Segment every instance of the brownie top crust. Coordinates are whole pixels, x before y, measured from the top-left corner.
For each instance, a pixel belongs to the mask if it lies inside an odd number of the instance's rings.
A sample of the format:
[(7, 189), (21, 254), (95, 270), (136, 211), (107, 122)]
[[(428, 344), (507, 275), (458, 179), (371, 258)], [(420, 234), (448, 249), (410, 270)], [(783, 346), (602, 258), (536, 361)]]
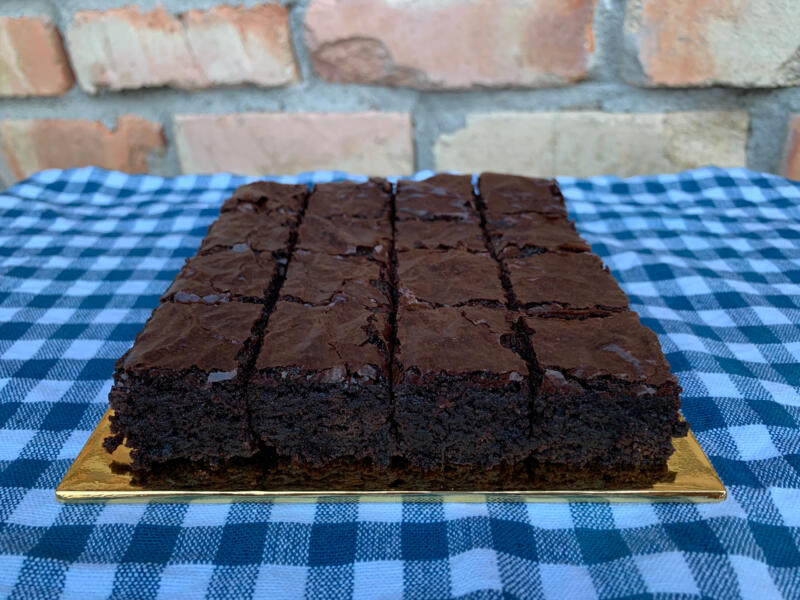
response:
[(486, 252), (482, 232), (478, 223), (473, 221), (429, 221), (408, 220), (396, 222), (396, 249), (400, 252), (416, 249), (429, 249), (433, 250), (456, 249), (466, 250), (472, 252)]
[(359, 256), (343, 257), (325, 254), (296, 251), (290, 264), (286, 279), (280, 291), (282, 298), (319, 306), (330, 304), (340, 300), (342, 295), (352, 298), (369, 308), (388, 307), (391, 302), (386, 283), (387, 277), (385, 264)]
[(560, 304), (571, 308), (598, 307), (627, 308), (628, 304), (627, 297), (608, 270), (604, 267), (599, 257), (588, 253), (558, 252), (548, 252), (523, 258), (512, 258), (505, 261), (516, 297), (523, 306), (538, 304)]
[(410, 250), (398, 254), (398, 291), (402, 299), (407, 302), (421, 302), (442, 306), (451, 306), (474, 302), (486, 302), (500, 305), (505, 302), (505, 294), (500, 281), (499, 268), (495, 260), (487, 253), (472, 253), (461, 250), (435, 251), (426, 250)]
[(248, 338), (254, 325), (261, 315), (262, 309), (261, 305), (231, 302), (217, 305), (165, 303), (157, 307), (137, 337), (132, 348), (119, 360), (118, 367), (127, 370), (167, 369), (172, 370), (187, 370), (195, 368), (208, 373), (229, 374), (228, 379), (234, 377), (237, 367), (237, 355)]
[(179, 302), (202, 302), (209, 304), (228, 301), (232, 297), (243, 297), (257, 299), (262, 299), (272, 280), (277, 261), (266, 253), (256, 254), (245, 245), (230, 248), (207, 254), (199, 254), (187, 260), (185, 264), (162, 297), (162, 301), (169, 299)]
[(412, 369), (422, 375), (443, 373), (456, 375), (475, 372), (498, 374), (516, 381), (528, 376), (526, 363), (511, 349), (514, 345), (510, 325), (507, 320), (506, 311), (481, 307), (438, 308), (434, 309), (420, 306), (401, 306), (397, 318), (399, 344), (395, 351), (395, 358), (404, 371)]
[(535, 249), (554, 251), (589, 252), (590, 248), (577, 232), (572, 223), (565, 218), (548, 216), (533, 212), (502, 216), (488, 224), (489, 235), (496, 252), (503, 257), (510, 257), (527, 253), (535, 253)]
[(345, 300), (325, 306), (312, 307), (290, 302), (278, 302), (270, 321), (256, 365), (257, 370), (297, 368), (296, 376), (304, 380), (309, 376), (309, 372), (319, 374), (322, 381), (331, 382), (340, 381), (350, 377), (362, 379), (386, 378), (386, 350), (389, 346), (390, 326), (384, 314), (367, 311), (356, 303)]
[(678, 381), (672, 374), (655, 333), (641, 324), (637, 314), (629, 310), (601, 318), (578, 320), (544, 319), (532, 317), (523, 317), (526, 326), (530, 331), (530, 339), (537, 361), (543, 370), (554, 370), (582, 380), (609, 378), (658, 386), (665, 384), (674, 384)]
[(314, 188), (309, 203), (308, 212), (317, 216), (326, 218), (338, 216), (348, 216), (354, 218), (367, 218), (372, 219), (387, 218), (389, 214), (391, 184), (386, 180), (379, 178), (372, 178), (362, 183), (347, 181), (317, 184)]
[(270, 252), (285, 251), (289, 244), (293, 223), (295, 219), (295, 215), (277, 215), (278, 218), (261, 219), (255, 218), (253, 214), (238, 212), (222, 213), (218, 220), (211, 225), (206, 236), (198, 252), (202, 253), (221, 248), (232, 248), (244, 246), (253, 250)]
[(302, 209), (308, 194), (308, 187), (304, 185), (289, 185), (266, 181), (259, 181), (239, 187), (229, 199), (225, 201), (221, 209), (221, 213), (230, 212), (257, 213), (268, 214), (275, 212), (291, 214), (298, 214)]
[(438, 219), (478, 220), (473, 197), (473, 188), (470, 176), (440, 174), (422, 181), (410, 181), (404, 180), (398, 181), (395, 201), (397, 220), (412, 219), (421, 219), (425, 220)]
[(525, 212), (538, 212), (543, 214), (566, 215), (566, 208), (562, 197), (554, 180), (533, 178), (487, 172), (480, 175), (478, 186), (488, 214), (490, 215), (511, 214)]
[(304, 219), (298, 231), (298, 239), (297, 248), (307, 251), (337, 255), (358, 255), (373, 254), (386, 260), (391, 244), (391, 223), (386, 219), (339, 217), (323, 218), (310, 213)]

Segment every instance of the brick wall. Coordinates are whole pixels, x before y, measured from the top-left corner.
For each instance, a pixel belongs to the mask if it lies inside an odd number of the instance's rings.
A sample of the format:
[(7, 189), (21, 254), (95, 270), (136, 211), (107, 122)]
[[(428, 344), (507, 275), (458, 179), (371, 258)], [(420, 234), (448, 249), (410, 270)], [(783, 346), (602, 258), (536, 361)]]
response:
[(702, 165), (743, 166), (800, 177), (800, 5), (797, 0), (380, 0), (307, 0), (220, 5), (218, 0), (145, 0), (136, 6), (115, 0), (4, 0), (0, 5), (0, 182), (9, 183), (44, 168), (94, 164), (119, 170), (165, 174), (225, 171), (260, 174), (331, 168), (375, 174), (404, 173), (423, 168), (463, 170), (496, 169), (539, 175), (670, 172)]

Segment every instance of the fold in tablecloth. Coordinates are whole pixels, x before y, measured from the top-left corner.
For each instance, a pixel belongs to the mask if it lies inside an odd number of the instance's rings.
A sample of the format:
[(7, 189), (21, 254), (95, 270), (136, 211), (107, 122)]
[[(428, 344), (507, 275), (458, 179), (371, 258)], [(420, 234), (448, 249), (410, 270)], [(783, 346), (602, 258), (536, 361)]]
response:
[[(185, 258), (193, 254), (227, 194), (250, 179), (226, 175), (163, 178), (87, 169), (42, 172), (0, 194), (0, 598), (178, 598), (235, 596), (281, 598), (506, 598), (631, 597), (651, 594), (714, 597), (800, 598), (800, 184), (747, 170), (706, 168), (675, 175), (632, 178), (559, 179), (580, 232), (616, 275), (646, 325), (654, 329), (684, 389), (682, 410), (729, 491), (729, 500), (719, 504), (535, 504), (492, 502), (487, 504), (395, 503), (58, 505), (53, 490), (105, 410), (113, 363), (128, 347)], [(345, 174), (320, 172), (278, 179), (285, 182), (329, 181)]]

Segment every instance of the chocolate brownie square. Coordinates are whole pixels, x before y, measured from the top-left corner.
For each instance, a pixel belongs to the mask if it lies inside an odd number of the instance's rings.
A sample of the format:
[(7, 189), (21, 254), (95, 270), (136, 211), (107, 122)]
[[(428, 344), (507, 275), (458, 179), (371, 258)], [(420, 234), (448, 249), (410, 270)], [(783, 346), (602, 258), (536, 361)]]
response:
[(256, 252), (268, 252), (283, 257), (287, 255), (295, 230), (297, 215), (288, 215), (284, 213), (275, 213), (267, 215), (238, 212), (227, 212), (220, 215), (219, 219), (211, 225), (198, 251), (199, 255), (224, 249), (249, 249)]
[(542, 380), (534, 399), (532, 437), (535, 443), (533, 456), (540, 461), (579, 467), (593, 465), (605, 469), (639, 467), (646, 469), (664, 463), (672, 453), (671, 436), (685, 435), (686, 425), (679, 420), (680, 388), (667, 363), (655, 334), (641, 324), (636, 313), (625, 311), (607, 317), (581, 320), (547, 319), (524, 316), (523, 320)]
[(499, 307), (505, 304), (505, 293), (501, 285), (498, 264), (488, 253), (473, 253), (461, 250), (436, 251), (424, 249), (397, 252), (398, 292), (402, 300), (408, 303), (422, 303), (433, 307), (444, 306), (459, 306), (469, 304), (478, 304)]
[(388, 262), (388, 255), (391, 244), (392, 231), (391, 222), (387, 219), (340, 217), (323, 218), (311, 213), (306, 216), (298, 231), (298, 250), (344, 256), (357, 255), (372, 255)]
[(471, 220), (477, 222), (479, 218), (474, 199), (471, 177), (445, 174), (440, 174), (421, 181), (398, 180), (395, 202), (397, 220), (417, 219), (424, 220)]
[(478, 183), (479, 192), (485, 207), (487, 221), (493, 221), (500, 216), (520, 213), (535, 212), (551, 216), (566, 216), (567, 213), (563, 197), (556, 182), (551, 179), (542, 179), (511, 175), (492, 173), (487, 172), (480, 175)]
[(576, 231), (573, 224), (565, 218), (548, 216), (533, 212), (502, 216), (486, 224), (487, 229), (495, 254), (501, 258), (522, 257), (549, 251), (589, 252), (591, 249)]
[(353, 298), (364, 306), (389, 311), (391, 302), (391, 292), (389, 288), (387, 266), (383, 262), (359, 256), (343, 256), (297, 251), (292, 258), (285, 281), (280, 291), (280, 299), (315, 306), (322, 306), (337, 302), (343, 297)]
[(604, 314), (609, 311), (618, 311), (628, 308), (628, 299), (608, 270), (596, 255), (588, 253), (558, 252), (548, 252), (526, 257), (511, 258), (504, 261), (515, 296), (521, 307), (532, 311), (556, 314), (560, 312), (567, 314), (571, 311), (575, 314)]
[(428, 469), (442, 468), (446, 465), (480, 465), (485, 468), (518, 461), (530, 453), (529, 364), (522, 358), (523, 350), (508, 321), (506, 311), (481, 307), (431, 308), (400, 303), (397, 316), (397, 346), (395, 351), (394, 418), (397, 424), (398, 450), (412, 465)]
[(249, 388), (249, 401), (252, 427), (263, 445), (274, 449), (278, 454), (319, 467), (345, 455), (386, 465), (394, 452), (390, 429), (390, 381), (388, 367), (391, 329), (387, 313), (365, 309), (361, 304), (345, 299), (322, 306), (306, 306), (292, 302), (279, 302), (271, 316)]
[(266, 181), (258, 181), (237, 188), (229, 199), (225, 201), (221, 209), (221, 213), (234, 212), (249, 214), (272, 215), (278, 214), (290, 219), (301, 213), (308, 197), (308, 187), (304, 185), (289, 185)]
[(362, 183), (347, 181), (316, 184), (309, 202), (308, 213), (324, 218), (343, 216), (353, 218), (388, 219), (390, 210), (391, 184), (384, 179), (372, 178)]
[(216, 252), (197, 255), (187, 260), (183, 267), (162, 297), (161, 301), (214, 304), (234, 300), (263, 303), (274, 287), (277, 270), (282, 264), (269, 253), (255, 253), (244, 245), (238, 245), (230, 249), (221, 249)]
[(126, 445), (132, 447), (133, 468), (146, 467), (152, 463), (177, 458), (212, 462), (230, 456), (249, 456), (257, 450), (256, 442), (249, 432), (246, 406), (244, 401), (241, 365), (250, 346), (250, 338), (262, 315), (262, 305), (232, 302), (218, 305), (164, 303), (157, 307), (137, 337), (132, 348), (117, 361), (109, 402), (114, 414), (111, 418), (112, 436), (105, 445), (111, 450), (121, 443), (124, 435)]
[(486, 248), (483, 233), (478, 223), (472, 220), (458, 221), (434, 221), (406, 220), (396, 222), (396, 248), (398, 252), (427, 249), (432, 250), (448, 250), (455, 249), (481, 253), (486, 252)]

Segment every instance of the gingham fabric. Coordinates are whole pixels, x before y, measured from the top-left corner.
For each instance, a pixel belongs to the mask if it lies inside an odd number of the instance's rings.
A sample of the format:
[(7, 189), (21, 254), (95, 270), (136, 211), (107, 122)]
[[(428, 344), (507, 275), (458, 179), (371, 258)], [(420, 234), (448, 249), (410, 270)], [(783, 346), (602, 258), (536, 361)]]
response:
[[(392, 598), (800, 598), (800, 184), (748, 170), (707, 168), (665, 177), (560, 179), (577, 227), (623, 285), (644, 322), (658, 333), (666, 354), (683, 387), (683, 412), (730, 493), (728, 501), (716, 504), (531, 504), (495, 501), (479, 504), (334, 502), (309, 503), (60, 505), (53, 490), (104, 412), (114, 360), (125, 351), (183, 261), (195, 251), (226, 194), (249, 179), (225, 175), (163, 178), (87, 169), (41, 172), (0, 194), (0, 597), (7, 598)], [(314, 173), (280, 180), (288, 182), (328, 181), (342, 173)]]

